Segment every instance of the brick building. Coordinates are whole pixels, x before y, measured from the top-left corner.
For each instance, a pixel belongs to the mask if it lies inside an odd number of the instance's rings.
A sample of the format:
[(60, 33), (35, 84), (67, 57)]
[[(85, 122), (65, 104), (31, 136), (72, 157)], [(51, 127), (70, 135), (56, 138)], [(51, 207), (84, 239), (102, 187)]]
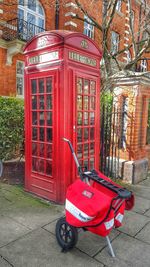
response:
[[(83, 32), (91, 38), (101, 47), (102, 37), (99, 30), (86, 22), (72, 17), (76, 14), (80, 15), (84, 19), (83, 13), (81, 14), (74, 1), (64, 0), (57, 0), (53, 1), (43, 0), (35, 0), (31, 1), (27, 0), (7, 0), (9, 1), (0, 0), (0, 79), (0, 95), (7, 96), (13, 96), (24, 97), (24, 76), (23, 72), (24, 68), (24, 61), (23, 48), (26, 43), (31, 37), (40, 32), (47, 30), (61, 29), (74, 31)], [(145, 157), (150, 159), (150, 127), (149, 123), (150, 111), (150, 95), (149, 78), (148, 76), (144, 79), (137, 75), (135, 79), (129, 77), (126, 80), (121, 78), (120, 86), (117, 81), (115, 86), (119, 87), (118, 99), (124, 97), (129, 101), (132, 89), (136, 87), (137, 89), (134, 100), (135, 125), (132, 145), (129, 153), (125, 150), (121, 151), (123, 158), (131, 161), (138, 160)], [(142, 13), (141, 17), (144, 21), (145, 12), (150, 12), (147, 6), (147, 11), (143, 8), (141, 8), (142, 0), (136, 0), (132, 1), (132, 12), (129, 12), (128, 0), (124, 1), (118, 0), (115, 14), (109, 33), (109, 49), (114, 51), (121, 50), (128, 46), (132, 41), (132, 40), (129, 28), (129, 17), (132, 16), (132, 22), (134, 26), (134, 32), (138, 34), (139, 28), (139, 14)], [(102, 1), (88, 1), (82, 0), (81, 2), (90, 16), (94, 17), (99, 24), (101, 24), (103, 17), (103, 8)], [(137, 67), (139, 72), (148, 72), (150, 69), (149, 53), (147, 52), (139, 62)], [(123, 62), (127, 62), (134, 56), (132, 49), (129, 51), (125, 51), (120, 60)], [(149, 4), (149, 0), (146, 2)]]

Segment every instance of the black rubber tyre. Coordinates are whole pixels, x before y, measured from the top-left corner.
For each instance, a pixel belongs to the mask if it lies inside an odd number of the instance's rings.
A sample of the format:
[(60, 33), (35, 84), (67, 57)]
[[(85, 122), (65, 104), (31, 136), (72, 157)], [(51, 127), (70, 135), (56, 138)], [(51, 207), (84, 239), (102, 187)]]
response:
[(64, 251), (66, 251), (73, 248), (76, 244), (78, 239), (78, 233), (76, 228), (70, 225), (66, 222), (65, 217), (62, 217), (57, 221), (56, 226), (56, 238), (59, 244), (63, 250)]

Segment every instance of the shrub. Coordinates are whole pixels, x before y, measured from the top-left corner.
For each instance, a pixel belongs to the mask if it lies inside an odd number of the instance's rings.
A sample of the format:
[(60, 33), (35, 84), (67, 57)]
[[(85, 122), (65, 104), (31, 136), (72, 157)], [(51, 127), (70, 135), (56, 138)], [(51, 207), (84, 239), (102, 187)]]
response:
[(0, 97), (0, 160), (8, 160), (16, 157), (20, 155), (23, 144), (24, 138), (24, 102), (22, 99), (12, 98)]

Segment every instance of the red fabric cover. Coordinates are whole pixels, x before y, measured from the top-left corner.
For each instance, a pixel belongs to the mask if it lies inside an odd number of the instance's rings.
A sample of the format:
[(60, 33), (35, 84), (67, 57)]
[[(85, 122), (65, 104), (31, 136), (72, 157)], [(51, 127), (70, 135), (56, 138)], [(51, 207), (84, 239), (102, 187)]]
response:
[[(99, 235), (104, 236), (108, 235), (114, 226), (119, 228), (122, 224), (122, 221), (125, 209), (131, 209), (134, 204), (134, 196), (128, 199), (123, 202), (121, 202), (121, 206), (116, 210), (112, 208), (110, 211), (111, 203), (112, 199), (117, 196), (117, 194), (105, 187), (93, 181), (90, 186), (84, 182), (78, 179), (73, 184), (68, 187), (66, 198), (66, 221), (71, 225), (77, 227), (84, 227), (88, 230), (94, 233)], [(115, 183), (103, 174), (99, 172), (99, 176), (104, 179), (114, 184)], [(118, 204), (117, 200), (113, 201), (113, 207), (117, 206)]]

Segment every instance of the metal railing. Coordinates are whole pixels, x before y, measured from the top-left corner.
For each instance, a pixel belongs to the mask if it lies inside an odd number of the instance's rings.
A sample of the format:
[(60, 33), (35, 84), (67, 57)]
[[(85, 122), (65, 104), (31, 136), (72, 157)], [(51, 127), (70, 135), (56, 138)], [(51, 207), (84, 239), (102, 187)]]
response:
[(35, 25), (22, 19), (16, 18), (15, 19), (7, 21), (3, 26), (2, 31), (3, 32), (2, 37), (4, 39), (10, 41), (17, 39), (24, 41), (28, 41), (29, 40), (34, 36), (39, 33), (45, 31), (45, 29), (41, 27)]

